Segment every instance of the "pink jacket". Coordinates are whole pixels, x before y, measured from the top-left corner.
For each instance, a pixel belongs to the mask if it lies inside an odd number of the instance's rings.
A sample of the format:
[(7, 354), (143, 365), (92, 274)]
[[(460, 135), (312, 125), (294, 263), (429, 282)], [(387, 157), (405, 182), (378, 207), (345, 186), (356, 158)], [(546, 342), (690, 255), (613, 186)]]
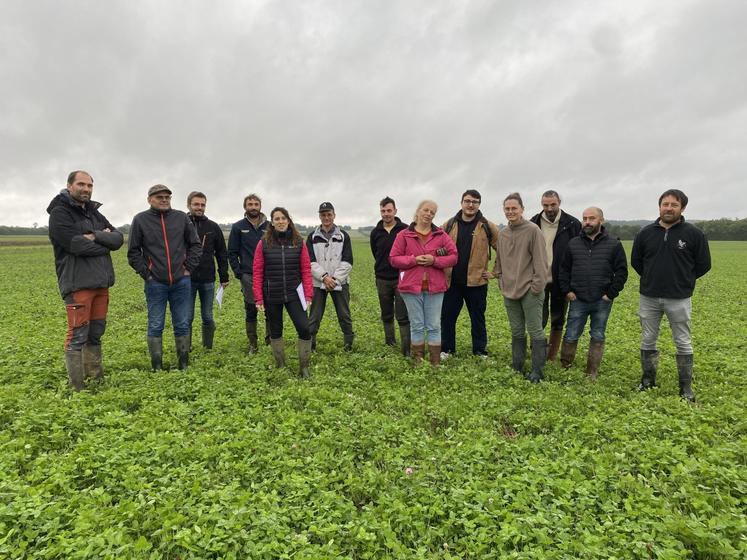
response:
[[(452, 267), (457, 263), (458, 258), (456, 246), (451, 238), (440, 228), (432, 225), (432, 230), (424, 245), (420, 241), (420, 237), (412, 225), (406, 229), (402, 230), (396, 237), (389, 255), (389, 261), (392, 266), (400, 270), (398, 287), (400, 292), (420, 294), (424, 273), (428, 280), (428, 293), (441, 293), (446, 291), (448, 287), (444, 269)], [(416, 264), (414, 257), (426, 254), (435, 255), (435, 263), (431, 266), (421, 266)], [(439, 249), (445, 249), (445, 255), (436, 254)]]

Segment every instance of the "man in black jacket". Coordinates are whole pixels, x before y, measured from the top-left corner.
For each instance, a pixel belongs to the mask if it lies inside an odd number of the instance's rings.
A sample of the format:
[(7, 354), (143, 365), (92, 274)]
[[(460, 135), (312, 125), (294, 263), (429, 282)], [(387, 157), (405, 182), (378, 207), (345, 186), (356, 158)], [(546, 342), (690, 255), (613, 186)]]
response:
[(642, 329), (641, 356), (642, 377), (639, 389), (643, 391), (654, 387), (659, 355), (657, 343), (662, 315), (667, 315), (676, 349), (676, 359), (678, 371), (680, 396), (689, 401), (695, 401), (695, 396), (692, 390), (693, 362), (693, 351), (690, 334), (691, 298), (697, 280), (711, 269), (711, 260), (708, 242), (703, 232), (693, 225), (686, 222), (682, 214), (688, 204), (688, 197), (679, 189), (668, 189), (659, 198), (659, 218), (654, 223), (644, 227), (636, 236), (632, 247), (631, 264), (640, 276), (640, 296), (639, 313)]
[(531, 221), (540, 227), (546, 243), (548, 262), (551, 272), (551, 282), (547, 284), (544, 297), (542, 325), (544, 329), (549, 321), (551, 325), (547, 355), (549, 361), (555, 359), (559, 348), (568, 304), (559, 287), (558, 280), (560, 265), (563, 260), (569, 241), (581, 233), (581, 224), (578, 219), (568, 214), (560, 209), (561, 200), (559, 194), (553, 190), (549, 190), (543, 193), (541, 200), (543, 211), (532, 217)]
[(190, 322), (190, 342), (192, 334), (196, 297), (199, 292), (202, 326), (202, 341), (204, 348), (212, 349), (215, 330), (215, 322), (213, 316), (213, 300), (215, 292), (215, 284), (216, 274), (215, 263), (217, 262), (220, 286), (225, 289), (229, 282), (227, 253), (224, 235), (218, 224), (205, 216), (206, 202), (206, 195), (198, 191), (194, 191), (189, 194), (187, 199), (188, 215), (197, 232), (202, 249), (202, 255), (199, 265), (192, 272), (191, 277)]
[(375, 260), (374, 268), (376, 285), (385, 337), (385, 344), (389, 346), (396, 346), (396, 338), (394, 324), (395, 316), (399, 327), (400, 335), (401, 351), (404, 356), (410, 356), (410, 329), (407, 309), (398, 289), (399, 271), (391, 266), (389, 262), (389, 254), (394, 241), (398, 233), (408, 227), (396, 216), (397, 210), (395, 202), (391, 197), (386, 197), (379, 202), (381, 219), (370, 233), (370, 247)]
[(198, 267), (202, 252), (197, 232), (185, 213), (171, 208), (171, 189), (159, 183), (148, 190), (149, 209), (138, 214), (134, 218), (129, 232), (128, 263), (145, 280), (145, 292), (148, 311), (148, 346), (153, 370), (162, 369), (162, 333), (165, 326), (165, 315), (167, 302), (170, 308), (179, 368), (185, 370), (189, 363), (189, 316), (191, 289), (190, 274)]
[(84, 389), (86, 377), (103, 378), (101, 339), (105, 331), (109, 297), (108, 290), (116, 281), (110, 252), (119, 249), (123, 243), (122, 233), (116, 230), (99, 211), (100, 203), (92, 201), (93, 179), (87, 171), (77, 170), (69, 174), (66, 187), (52, 200), (47, 209), (49, 216), (49, 236), (53, 246), (58, 284), (67, 312), (67, 334), (64, 346), (66, 367), (70, 384), (77, 391)]
[(589, 317), (591, 322), (590, 331), (590, 342), (587, 359), (586, 372), (590, 379), (596, 380), (604, 349), (606, 327), (613, 301), (622, 290), (627, 279), (627, 259), (621, 242), (607, 233), (603, 225), (604, 217), (601, 208), (591, 207), (583, 211), (582, 234), (570, 240), (559, 273), (559, 288), (570, 303), (566, 330), (562, 345), (560, 359), (563, 367), (568, 368), (573, 364), (579, 339)]

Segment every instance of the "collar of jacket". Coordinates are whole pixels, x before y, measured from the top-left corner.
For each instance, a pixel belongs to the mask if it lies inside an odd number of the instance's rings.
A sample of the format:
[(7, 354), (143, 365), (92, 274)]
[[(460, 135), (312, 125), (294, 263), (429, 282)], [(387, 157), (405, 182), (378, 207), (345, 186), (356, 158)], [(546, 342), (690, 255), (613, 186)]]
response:
[(605, 227), (602, 225), (598, 234), (593, 240), (582, 230), (580, 236), (581, 237), (593, 243), (595, 243), (601, 240), (609, 235)]
[[(416, 222), (413, 222), (408, 226), (407, 231), (414, 235), (420, 235), (415, 229)], [(431, 224), (431, 233), (436, 234), (443, 231), (439, 228), (433, 224)]]
[(197, 222), (208, 221), (208, 217), (206, 215), (198, 216), (194, 215), (191, 213), (187, 214), (193, 222)]
[(267, 216), (260, 212), (259, 216), (259, 221), (257, 227), (255, 228), (253, 224), (247, 215), (245, 213), (244, 218), (245, 220), (249, 226), (258, 231), (263, 228), (263, 226), (268, 222), (266, 217)]
[(514, 225), (511, 225), (510, 222), (507, 224), (507, 227), (513, 230), (515, 230), (521, 227), (526, 226), (529, 222), (529, 221), (522, 217), (518, 223)]
[[(679, 226), (684, 223), (685, 223), (685, 217), (681, 215), (680, 219), (679, 221), (668, 228), (669, 229)], [(661, 218), (657, 218), (654, 223), (654, 225), (663, 229), (668, 229), (663, 227), (660, 222), (661, 222)]]
[(166, 215), (172, 212), (174, 208), (170, 208), (168, 209), (163, 211), (156, 209), (152, 207), (149, 207), (148, 212), (153, 214), (157, 216)]
[(73, 199), (67, 189), (62, 189), (58, 195), (54, 197), (47, 208), (47, 212), (51, 213), (52, 209), (61, 204), (66, 204), (76, 209), (87, 211), (93, 211), (98, 209), (102, 204), (96, 201), (90, 200), (82, 205)]
[(483, 216), (481, 211), (479, 209), (473, 219), (468, 222), (463, 219), (462, 214), (462, 210), (459, 210), (453, 218), (462, 223), (486, 223), (487, 219)]
[[(385, 231), (383, 224), (383, 220), (379, 220), (375, 228), (376, 229), (383, 230)], [(395, 216), (395, 223), (393, 227), (394, 228), (395, 228), (402, 224), (402, 222), (400, 218)]]
[[(343, 235), (338, 225), (334, 225), (331, 236), (330, 235), (330, 240), (334, 238), (341, 240), (343, 239)], [(312, 238), (318, 236), (326, 240), (327, 239), (322, 232), (320, 225), (315, 228)]]

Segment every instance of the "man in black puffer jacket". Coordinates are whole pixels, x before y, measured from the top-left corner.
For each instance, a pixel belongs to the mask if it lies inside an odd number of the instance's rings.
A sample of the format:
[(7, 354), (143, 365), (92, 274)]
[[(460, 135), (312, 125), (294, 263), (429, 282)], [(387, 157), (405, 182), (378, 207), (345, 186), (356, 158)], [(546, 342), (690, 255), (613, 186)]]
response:
[(569, 241), (559, 272), (559, 288), (570, 303), (566, 330), (561, 349), (561, 363), (566, 369), (572, 366), (575, 357), (578, 341), (584, 329), (588, 317), (591, 321), (590, 334), (591, 339), (587, 358), (586, 373), (592, 380), (596, 380), (604, 349), (606, 325), (611, 311), (612, 303), (622, 290), (627, 279), (627, 259), (621, 242), (608, 234), (603, 226), (604, 220), (602, 209), (591, 207), (583, 211), (581, 235)]
[(87, 172), (78, 170), (69, 174), (66, 187), (52, 200), (47, 209), (49, 216), (49, 236), (53, 245), (59, 289), (66, 306), (68, 327), (65, 343), (65, 361), (70, 383), (76, 391), (84, 389), (86, 377), (103, 378), (101, 338), (105, 331), (109, 298), (108, 289), (114, 284), (115, 278), (110, 252), (119, 249), (123, 243), (122, 233), (116, 230), (99, 211), (100, 203), (92, 201), (93, 179)]

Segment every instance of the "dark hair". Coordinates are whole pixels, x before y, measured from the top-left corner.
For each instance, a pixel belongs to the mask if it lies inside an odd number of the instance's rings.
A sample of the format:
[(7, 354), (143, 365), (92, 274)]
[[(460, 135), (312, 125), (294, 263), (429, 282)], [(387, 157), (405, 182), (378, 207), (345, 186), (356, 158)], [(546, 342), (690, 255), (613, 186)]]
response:
[(249, 200), (254, 200), (258, 201), (261, 206), (261, 198), (257, 195), (253, 193), (250, 194), (244, 197), (243, 204), (244, 208), (246, 206), (246, 202)]
[(396, 209), (396, 204), (394, 200), (390, 196), (386, 196), (379, 202), (379, 206), (382, 207), (387, 206), (385, 205), (392, 204)]
[(542, 194), (541, 198), (545, 198), (546, 197), (550, 198), (553, 197), (557, 198), (559, 203), (561, 202), (561, 199), (557, 191), (553, 190), (547, 190)]
[(67, 179), (67, 185), (73, 185), (74, 182), (78, 173), (84, 173), (90, 177), (93, 183), (93, 177), (87, 171), (81, 170), (76, 170), (71, 172), (70, 172)]
[(688, 203), (688, 198), (682, 190), (676, 189), (668, 189), (660, 196), (658, 202), (659, 206), (661, 206), (662, 200), (666, 197), (673, 197), (679, 201), (683, 210), (685, 209)]
[(508, 195), (507, 195), (503, 202), (504, 206), (508, 200), (516, 200), (519, 204), (522, 209), (524, 208), (523, 202), (519, 193), (515, 192)]
[(207, 198), (205, 194), (199, 191), (193, 191), (191, 192), (190, 192), (187, 198), (187, 206), (189, 207), (193, 198), (201, 198), (205, 199), (206, 202)]
[(287, 219), (289, 223), (288, 230), (291, 234), (291, 242), (294, 247), (298, 244), (303, 243), (303, 239), (294, 224), (287, 210), (283, 207), (276, 207), (271, 210), (269, 217), (268, 226), (263, 238), (263, 243), (265, 247), (270, 247), (276, 241), (275, 236), (277, 231), (274, 227), (272, 221), (272, 217), (274, 213), (279, 212), (283, 214)]
[(480, 201), (481, 201), (481, 196), (479, 192), (477, 190), (473, 189), (468, 189), (462, 194), (461, 201), (463, 201), (466, 196), (470, 196)]

